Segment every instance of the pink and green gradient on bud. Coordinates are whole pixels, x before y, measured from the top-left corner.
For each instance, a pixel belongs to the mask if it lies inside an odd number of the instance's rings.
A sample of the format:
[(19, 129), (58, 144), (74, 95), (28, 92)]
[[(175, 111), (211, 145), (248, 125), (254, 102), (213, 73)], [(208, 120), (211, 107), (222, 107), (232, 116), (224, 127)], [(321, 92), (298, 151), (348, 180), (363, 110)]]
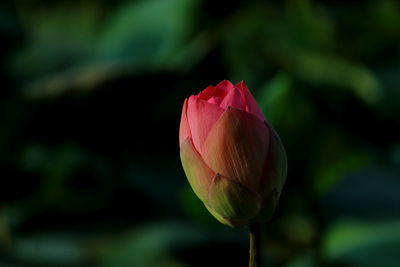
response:
[(285, 151), (280, 139), (276, 132), (267, 121), (244, 81), (234, 85), (228, 81), (223, 81), (216, 86), (210, 86), (197, 95), (193, 95), (185, 100), (182, 113), (179, 136), (181, 161), (186, 175), (193, 190), (209, 211), (217, 220), (231, 227), (243, 227), (253, 223), (267, 221), (273, 214), (286, 178), (287, 168), (287, 163)]

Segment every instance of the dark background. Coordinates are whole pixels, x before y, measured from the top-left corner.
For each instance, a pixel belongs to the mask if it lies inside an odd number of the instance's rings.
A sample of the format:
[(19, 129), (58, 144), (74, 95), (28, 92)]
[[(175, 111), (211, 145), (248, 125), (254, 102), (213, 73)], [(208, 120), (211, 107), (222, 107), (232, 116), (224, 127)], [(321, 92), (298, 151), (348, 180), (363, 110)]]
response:
[(393, 0), (347, 1), (322, 1), (300, 0), (272, 1), (152, 0), (142, 1), (1, 1), (0, 3), (0, 69), (0, 266), (132, 266), (136, 267), (247, 266), (248, 243), (246, 229), (230, 229), (213, 219), (192, 192), (182, 170), (179, 158), (178, 129), (183, 99), (225, 79), (235, 82), (246, 81), (269, 120), (277, 129), (287, 150), (289, 168), (287, 182), (278, 208), (271, 222), (264, 225), (262, 252), (265, 266), (303, 267), (312, 266), (400, 266), (400, 2)]

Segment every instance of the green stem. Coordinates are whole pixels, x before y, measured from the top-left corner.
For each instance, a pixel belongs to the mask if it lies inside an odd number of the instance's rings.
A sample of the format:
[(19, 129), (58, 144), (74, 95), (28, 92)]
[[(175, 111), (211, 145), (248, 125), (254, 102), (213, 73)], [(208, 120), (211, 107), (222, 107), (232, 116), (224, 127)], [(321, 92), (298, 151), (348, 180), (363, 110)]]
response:
[(250, 249), (249, 262), (249, 267), (261, 267), (261, 234), (261, 225), (258, 223), (254, 223), (249, 226)]

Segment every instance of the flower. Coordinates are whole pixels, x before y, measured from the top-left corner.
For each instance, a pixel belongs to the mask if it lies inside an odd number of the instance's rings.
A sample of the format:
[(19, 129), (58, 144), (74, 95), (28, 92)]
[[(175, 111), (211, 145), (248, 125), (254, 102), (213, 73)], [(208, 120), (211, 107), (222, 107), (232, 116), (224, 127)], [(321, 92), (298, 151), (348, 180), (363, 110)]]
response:
[(255, 222), (260, 222), (268, 220), (274, 211), (286, 178), (287, 168), (286, 154), (280, 139), (276, 132), (267, 121), (244, 81), (235, 85), (225, 80), (215, 86), (210, 86), (197, 95), (193, 95), (184, 101), (179, 133), (180, 155), (184, 171), (193, 190), (209, 211), (217, 220), (231, 227), (243, 227)]

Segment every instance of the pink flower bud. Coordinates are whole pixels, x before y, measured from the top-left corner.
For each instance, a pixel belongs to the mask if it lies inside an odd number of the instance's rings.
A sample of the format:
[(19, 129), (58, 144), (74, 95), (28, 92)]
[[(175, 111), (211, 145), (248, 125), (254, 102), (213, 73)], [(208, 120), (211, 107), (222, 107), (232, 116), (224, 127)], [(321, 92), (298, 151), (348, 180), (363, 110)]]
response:
[(255, 222), (267, 221), (274, 211), (286, 178), (287, 168), (287, 162), (285, 152), (279, 137), (273, 128), (269, 125), (247, 86), (243, 81), (235, 85), (228, 81), (223, 81), (216, 86), (210, 86), (197, 95), (193, 95), (185, 100), (182, 113), (179, 136), (181, 161), (186, 175), (193, 190), (213, 216), (221, 222), (232, 227), (243, 227)]

